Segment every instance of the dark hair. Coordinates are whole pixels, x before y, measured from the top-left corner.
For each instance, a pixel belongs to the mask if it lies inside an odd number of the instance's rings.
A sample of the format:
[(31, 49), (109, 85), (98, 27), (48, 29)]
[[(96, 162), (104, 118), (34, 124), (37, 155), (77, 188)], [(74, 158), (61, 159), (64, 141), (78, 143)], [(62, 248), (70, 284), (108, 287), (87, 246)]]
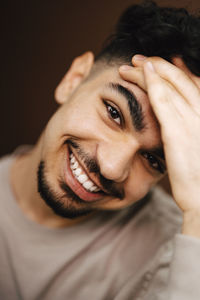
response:
[(146, 1), (139, 5), (134, 5), (130, 7), (123, 13), (116, 26), (115, 32), (110, 36), (96, 60), (104, 60), (108, 63), (116, 63), (117, 61), (130, 64), (132, 56), (136, 54), (142, 54), (146, 56), (159, 56), (169, 61), (175, 56), (178, 56), (182, 58), (189, 69), (196, 75), (200, 76), (200, 17), (188, 13), (187, 9), (180, 8), (159, 7), (154, 1)]

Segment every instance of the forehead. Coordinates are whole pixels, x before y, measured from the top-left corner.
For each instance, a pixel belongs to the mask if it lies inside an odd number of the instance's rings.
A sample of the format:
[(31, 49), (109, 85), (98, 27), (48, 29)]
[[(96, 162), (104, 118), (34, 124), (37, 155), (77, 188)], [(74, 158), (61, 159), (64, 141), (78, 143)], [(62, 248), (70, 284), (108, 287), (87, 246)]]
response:
[(142, 106), (144, 112), (151, 111), (152, 111), (147, 94), (136, 84), (126, 81), (120, 77), (118, 70), (119, 66), (111, 66), (104, 64), (103, 67), (99, 67), (94, 73), (94, 76), (91, 77), (93, 87), (98, 87), (99, 90), (105, 89), (110, 83), (119, 84), (131, 91)]

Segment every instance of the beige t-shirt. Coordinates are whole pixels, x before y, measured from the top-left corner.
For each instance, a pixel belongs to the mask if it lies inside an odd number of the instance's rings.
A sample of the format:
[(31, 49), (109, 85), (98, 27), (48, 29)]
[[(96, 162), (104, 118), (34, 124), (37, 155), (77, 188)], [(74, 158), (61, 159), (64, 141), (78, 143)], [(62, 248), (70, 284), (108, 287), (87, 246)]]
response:
[(154, 190), (150, 200), (144, 202), (140, 208), (130, 208), (115, 212), (100, 212), (92, 218), (74, 226), (60, 229), (49, 229), (30, 220), (22, 213), (13, 195), (9, 180), (10, 166), (15, 156), (8, 156), (0, 160), (0, 300), (15, 300), (19, 299), (28, 300), (119, 300), (138, 299), (195, 300), (200, 299), (200, 240), (176, 233), (180, 231), (181, 216), (173, 200), (158, 187)]

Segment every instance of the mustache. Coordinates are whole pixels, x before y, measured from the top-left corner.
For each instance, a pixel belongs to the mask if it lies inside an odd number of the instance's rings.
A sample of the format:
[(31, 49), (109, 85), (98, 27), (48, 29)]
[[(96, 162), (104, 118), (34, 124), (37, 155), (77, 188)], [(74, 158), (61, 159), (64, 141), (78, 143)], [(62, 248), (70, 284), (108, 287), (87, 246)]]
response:
[(101, 174), (99, 165), (95, 159), (90, 157), (80, 146), (77, 142), (71, 139), (69, 139), (65, 142), (69, 145), (75, 149), (80, 157), (83, 161), (85, 165), (90, 173), (94, 173), (97, 177), (98, 178), (100, 183), (106, 192), (114, 197), (118, 198), (122, 200), (123, 199), (125, 194), (123, 189), (120, 189), (117, 187), (115, 182), (111, 180), (106, 178)]

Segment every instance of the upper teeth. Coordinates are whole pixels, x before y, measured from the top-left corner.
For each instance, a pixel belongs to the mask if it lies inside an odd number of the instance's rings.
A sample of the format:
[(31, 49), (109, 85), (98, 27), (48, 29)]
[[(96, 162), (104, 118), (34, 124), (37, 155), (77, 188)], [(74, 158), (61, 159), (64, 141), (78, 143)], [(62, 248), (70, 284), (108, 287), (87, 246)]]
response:
[(81, 185), (87, 190), (91, 192), (96, 192), (100, 190), (88, 177), (81, 167), (72, 152), (70, 155), (70, 167), (72, 171), (72, 172)]

